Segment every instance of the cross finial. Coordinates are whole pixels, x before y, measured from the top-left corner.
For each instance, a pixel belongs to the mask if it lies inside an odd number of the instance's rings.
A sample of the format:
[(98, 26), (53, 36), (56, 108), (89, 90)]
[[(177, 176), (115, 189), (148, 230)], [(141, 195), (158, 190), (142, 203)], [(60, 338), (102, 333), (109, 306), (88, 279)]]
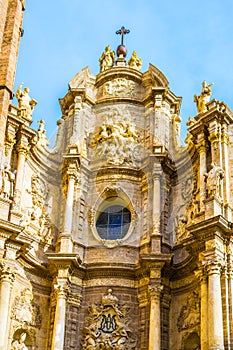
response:
[(124, 35), (130, 33), (130, 30), (124, 28), (126, 27), (122, 26), (121, 29), (117, 30), (116, 33), (116, 34), (120, 34), (121, 36), (121, 45), (124, 45), (123, 40), (124, 42)]

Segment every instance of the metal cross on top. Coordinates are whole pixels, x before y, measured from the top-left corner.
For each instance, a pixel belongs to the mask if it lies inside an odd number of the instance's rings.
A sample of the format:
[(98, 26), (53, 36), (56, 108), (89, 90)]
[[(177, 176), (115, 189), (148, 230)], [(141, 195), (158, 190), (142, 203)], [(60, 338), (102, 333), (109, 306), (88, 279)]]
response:
[(124, 39), (124, 35), (130, 33), (130, 30), (124, 28), (126, 27), (122, 26), (121, 29), (116, 31), (116, 34), (120, 34), (121, 36), (121, 45), (125, 45), (123, 43)]

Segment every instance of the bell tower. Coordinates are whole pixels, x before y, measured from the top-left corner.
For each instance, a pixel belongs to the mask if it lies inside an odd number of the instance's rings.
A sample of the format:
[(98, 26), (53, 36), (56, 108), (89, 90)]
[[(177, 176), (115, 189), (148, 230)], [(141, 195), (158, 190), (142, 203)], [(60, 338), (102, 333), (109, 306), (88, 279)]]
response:
[(13, 89), (18, 53), (20, 38), (23, 34), (22, 25), (23, 15), (25, 7), (25, 0), (0, 0), (0, 6), (1, 10), (0, 15), (0, 81), (0, 152), (0, 163), (2, 163), (2, 149), (3, 151), (5, 133), (8, 110), (10, 101), (13, 96)]

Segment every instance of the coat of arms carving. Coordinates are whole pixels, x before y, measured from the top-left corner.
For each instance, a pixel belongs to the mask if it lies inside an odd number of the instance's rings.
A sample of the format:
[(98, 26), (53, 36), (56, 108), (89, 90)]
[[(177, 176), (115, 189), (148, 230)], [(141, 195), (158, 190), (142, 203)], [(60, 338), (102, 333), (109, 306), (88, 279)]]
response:
[(112, 294), (112, 290), (110, 288), (107, 294), (102, 297), (101, 305), (95, 304), (91, 305), (88, 310), (90, 315), (87, 319), (88, 326), (83, 329), (84, 337), (82, 341), (82, 350), (98, 350), (102, 349), (107, 350), (131, 350), (135, 349), (137, 341), (135, 334), (128, 326), (129, 321), (127, 317), (127, 314), (129, 310), (126, 306), (119, 306), (117, 297)]

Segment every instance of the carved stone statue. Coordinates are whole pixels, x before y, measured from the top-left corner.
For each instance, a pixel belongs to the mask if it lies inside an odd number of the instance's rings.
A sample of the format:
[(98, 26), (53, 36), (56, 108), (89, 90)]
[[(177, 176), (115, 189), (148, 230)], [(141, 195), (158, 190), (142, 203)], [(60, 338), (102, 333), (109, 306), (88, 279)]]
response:
[(224, 177), (224, 170), (220, 167), (218, 166), (214, 163), (211, 164), (211, 169), (208, 173), (204, 175), (206, 180), (206, 186), (207, 196), (208, 198), (215, 195), (216, 196), (220, 198), (222, 197), (222, 191), (221, 187), (222, 181)]
[(14, 184), (15, 178), (15, 174), (10, 170), (9, 166), (6, 166), (2, 174), (2, 180), (1, 193), (4, 198), (12, 198), (13, 196)]
[(129, 67), (139, 70), (141, 69), (142, 65), (142, 59), (137, 57), (137, 52), (135, 51), (133, 51), (132, 55), (128, 62)]
[(109, 45), (105, 48), (105, 52), (103, 52), (99, 60), (100, 64), (100, 72), (102, 72), (109, 68), (110, 68), (114, 65), (114, 61), (115, 55), (114, 51), (111, 51), (111, 49)]
[(214, 84), (207, 84), (207, 83), (205, 80), (202, 84), (202, 90), (200, 96), (194, 95), (194, 101), (196, 104), (198, 113), (201, 113), (206, 111), (207, 109), (206, 104), (210, 101), (210, 97), (212, 92), (211, 87)]
[(39, 145), (43, 147), (47, 147), (49, 144), (49, 142), (46, 136), (46, 131), (44, 127), (45, 123), (44, 120), (39, 120), (41, 121), (38, 121), (39, 127), (38, 129), (38, 133), (36, 139), (37, 145)]
[(34, 108), (37, 103), (37, 101), (33, 99), (30, 98), (29, 93), (29, 88), (27, 87), (23, 89), (22, 90), (23, 83), (21, 83), (16, 92), (16, 97), (18, 100), (18, 106), (21, 113), (21, 116), (26, 118), (28, 119), (32, 119), (32, 113)]
[(25, 342), (27, 334), (24, 332), (20, 334), (19, 340), (17, 340), (13, 341), (11, 348), (11, 350), (28, 350), (28, 348), (25, 344)]
[(178, 240), (186, 238), (187, 234), (186, 225), (187, 227), (187, 217), (185, 215), (181, 215), (178, 219), (177, 217), (177, 225), (175, 230), (176, 234), (176, 239)]

